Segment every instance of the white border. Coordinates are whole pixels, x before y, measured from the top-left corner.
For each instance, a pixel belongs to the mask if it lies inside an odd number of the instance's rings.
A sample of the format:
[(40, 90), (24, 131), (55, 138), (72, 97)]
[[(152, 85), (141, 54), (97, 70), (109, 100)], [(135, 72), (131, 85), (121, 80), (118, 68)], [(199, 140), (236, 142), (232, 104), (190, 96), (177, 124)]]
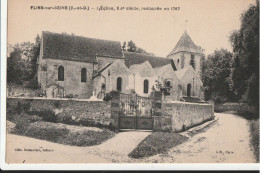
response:
[(260, 163), (248, 164), (197, 164), (199, 163), (193, 164), (179, 164), (175, 163), (169, 164), (112, 164), (6, 164), (5, 161), (6, 124), (6, 118), (5, 120), (6, 110), (6, 53), (7, 23), (7, 0), (1, 0), (1, 74), (1, 107), (1, 149), (0, 147), (1, 155), (1, 159), (0, 161), (1, 165), (1, 169), (6, 170), (260, 170)]

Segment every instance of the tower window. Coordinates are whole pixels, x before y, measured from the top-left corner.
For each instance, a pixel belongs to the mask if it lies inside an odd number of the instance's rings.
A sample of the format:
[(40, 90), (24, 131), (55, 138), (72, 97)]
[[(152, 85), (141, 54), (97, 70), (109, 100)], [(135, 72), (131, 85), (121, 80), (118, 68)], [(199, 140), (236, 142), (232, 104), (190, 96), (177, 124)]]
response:
[(149, 82), (146, 78), (146, 80), (144, 80), (144, 93), (148, 93), (149, 89)]
[(190, 66), (191, 65), (195, 70), (195, 58), (193, 54), (191, 54)]

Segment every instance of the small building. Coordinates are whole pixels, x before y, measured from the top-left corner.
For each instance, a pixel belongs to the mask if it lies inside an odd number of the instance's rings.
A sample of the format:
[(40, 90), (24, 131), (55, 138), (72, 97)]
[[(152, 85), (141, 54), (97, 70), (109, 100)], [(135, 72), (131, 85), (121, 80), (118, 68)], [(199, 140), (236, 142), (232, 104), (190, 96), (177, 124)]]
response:
[(149, 96), (153, 88), (156, 83), (156, 81), (158, 78), (158, 77), (155, 73), (149, 61), (146, 61), (140, 64), (137, 64), (130, 66), (129, 70), (134, 74), (134, 89), (137, 94), (141, 96)]
[(198, 76), (196, 72), (193, 68), (194, 67), (190, 66), (185, 68), (184, 68), (175, 72), (176, 74), (176, 75), (181, 82), (182, 86), (182, 91), (183, 91), (182, 95), (184, 96), (191, 97), (196, 97), (202, 99), (203, 99), (203, 84), (199, 77)]
[(95, 93), (96, 93), (98, 98), (103, 98), (105, 93), (107, 93), (113, 90), (117, 90), (123, 93), (130, 93), (132, 88), (133, 90), (134, 88), (134, 76), (126, 66), (121, 60), (114, 61), (116, 62), (106, 64), (103, 68), (102, 68), (93, 76)]

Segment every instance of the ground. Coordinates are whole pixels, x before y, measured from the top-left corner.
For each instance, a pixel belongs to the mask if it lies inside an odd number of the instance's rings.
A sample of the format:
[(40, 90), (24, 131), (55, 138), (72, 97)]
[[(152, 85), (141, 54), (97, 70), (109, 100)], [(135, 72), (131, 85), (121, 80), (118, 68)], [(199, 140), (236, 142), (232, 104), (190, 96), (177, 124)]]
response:
[[(106, 163), (117, 162), (115, 163), (129, 162), (142, 163), (140, 162), (159, 163), (165, 163), (169, 162), (180, 163), (242, 163), (251, 163), (255, 161), (249, 142), (249, 128), (247, 120), (233, 114), (215, 113), (217, 121), (209, 128), (207, 130), (193, 136), (185, 143), (173, 148), (166, 154), (159, 154), (148, 158), (140, 159), (133, 159), (126, 156), (145, 138), (152, 132), (141, 132), (137, 131), (123, 132), (118, 133), (115, 137), (97, 146), (85, 147), (68, 146), (54, 143), (16, 135), (7, 134), (7, 163), (59, 163)], [(16, 150), (23, 149), (41, 149), (41, 151), (17, 151)], [(43, 152), (43, 149), (47, 149), (52, 151)], [(187, 132), (182, 134), (187, 136)]]

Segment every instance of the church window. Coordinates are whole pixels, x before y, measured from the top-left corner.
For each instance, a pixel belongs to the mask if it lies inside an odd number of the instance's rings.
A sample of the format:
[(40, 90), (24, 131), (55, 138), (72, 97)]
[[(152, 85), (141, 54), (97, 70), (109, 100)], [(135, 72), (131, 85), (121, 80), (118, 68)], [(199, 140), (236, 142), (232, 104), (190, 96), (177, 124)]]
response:
[(190, 66), (191, 65), (195, 70), (195, 58), (193, 54), (191, 54)]
[(118, 91), (122, 91), (122, 79), (123, 78), (119, 77), (117, 79), (117, 89)]
[(81, 82), (82, 82), (86, 83), (87, 79), (87, 73), (86, 68), (82, 68), (81, 73)]
[(104, 90), (106, 89), (106, 85), (104, 83), (101, 85), (101, 89)]
[(149, 82), (146, 78), (146, 80), (144, 80), (144, 93), (148, 93), (149, 89)]
[(191, 83), (188, 83), (187, 88), (187, 97), (191, 97)]
[(59, 66), (58, 69), (58, 81), (64, 81), (64, 67), (63, 66)]

